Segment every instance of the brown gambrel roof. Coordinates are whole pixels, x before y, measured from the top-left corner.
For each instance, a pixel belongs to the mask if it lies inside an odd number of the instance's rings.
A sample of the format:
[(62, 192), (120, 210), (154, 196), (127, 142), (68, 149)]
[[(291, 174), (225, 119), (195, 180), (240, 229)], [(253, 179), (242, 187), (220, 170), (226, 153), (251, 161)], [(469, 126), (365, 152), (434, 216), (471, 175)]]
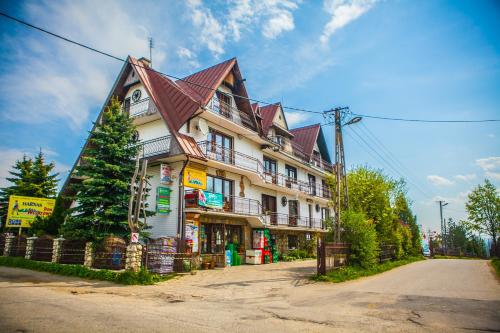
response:
[(153, 101), (171, 133), (178, 143), (182, 151), (189, 156), (204, 160), (205, 158), (195, 141), (192, 137), (178, 133), (178, 131), (182, 125), (196, 113), (202, 106), (174, 82), (155, 71), (148, 69), (146, 64), (139, 62), (135, 58), (129, 57), (129, 61), (135, 69), (148, 94)]
[(320, 124), (315, 124), (299, 128), (292, 129), (291, 132), (294, 136), (293, 140), (294, 146), (301, 146), (303, 151), (310, 159), (314, 148), (314, 144), (316, 143), (321, 128)]

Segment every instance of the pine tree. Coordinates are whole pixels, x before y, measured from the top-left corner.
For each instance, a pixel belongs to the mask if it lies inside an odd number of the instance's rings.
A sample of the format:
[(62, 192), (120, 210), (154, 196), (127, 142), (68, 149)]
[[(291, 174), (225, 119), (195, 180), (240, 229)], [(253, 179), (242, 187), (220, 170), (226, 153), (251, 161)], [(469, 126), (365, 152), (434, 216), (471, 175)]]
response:
[(76, 194), (72, 199), (76, 200), (76, 206), (70, 210), (70, 215), (62, 227), (62, 231), (65, 237), (74, 238), (83, 238), (91, 240), (98, 240), (110, 235), (124, 236), (128, 234), (127, 218), (128, 214), (129, 186), (135, 167), (135, 159), (137, 152), (135, 130), (132, 120), (126, 114), (121, 112), (121, 106), (117, 99), (113, 99), (110, 106), (104, 111), (101, 121), (97, 122), (95, 129), (90, 135), (89, 142), (82, 155), (81, 163), (76, 169), (76, 175), (83, 179), (81, 183), (73, 185), (73, 189)]
[(17, 161), (9, 172), (11, 176), (6, 179), (13, 185), (0, 189), (0, 214), (2, 221), (6, 221), (7, 212), (9, 197), (13, 195), (36, 197), (53, 198), (57, 192), (57, 173), (51, 173), (55, 166), (53, 162), (45, 164), (43, 152), (41, 150), (38, 155), (33, 159), (24, 155), (22, 159)]

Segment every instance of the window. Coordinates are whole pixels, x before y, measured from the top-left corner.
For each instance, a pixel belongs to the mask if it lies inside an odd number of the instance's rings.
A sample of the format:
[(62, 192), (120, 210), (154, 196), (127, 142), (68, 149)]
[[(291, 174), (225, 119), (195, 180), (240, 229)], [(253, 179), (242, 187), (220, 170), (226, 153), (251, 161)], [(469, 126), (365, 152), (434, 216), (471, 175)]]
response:
[(308, 210), (309, 216), (308, 214), (309, 222), (309, 226), (312, 227), (313, 223), (312, 224), (313, 214), (313, 208), (312, 204), (309, 204), (308, 206)]
[(200, 232), (201, 248), (201, 254), (207, 254), (224, 253), (225, 246), (224, 245), (224, 233), (223, 235), (224, 225), (222, 224), (208, 224), (202, 223)]
[(274, 160), (265, 156), (263, 157), (264, 165), (264, 172), (272, 177), (271, 178), (272, 183), (276, 184), (277, 182), (277, 176), (276, 178), (277, 170), (277, 164), (276, 160)]
[(323, 208), (321, 208), (321, 212), (322, 220), (326, 220), (329, 219), (330, 215), (330, 209), (325, 207)]
[(216, 95), (219, 101), (219, 110), (218, 110), (220, 114), (227, 118), (231, 118), (231, 97), (228, 95), (220, 91), (216, 91)]
[(207, 185), (206, 190), (210, 192), (223, 194), (224, 198), (224, 205), (223, 209), (226, 211), (232, 211), (233, 205), (232, 203), (233, 199), (232, 197), (233, 193), (233, 181), (226, 179), (209, 175), (207, 175)]
[(222, 162), (227, 163), (233, 163), (233, 138), (228, 136), (211, 128), (210, 129), (207, 137), (208, 145), (208, 152), (215, 155), (215, 159)]
[(288, 249), (291, 250), (297, 249), (298, 242), (297, 237), (296, 235), (288, 235)]
[(286, 185), (287, 187), (292, 188), (292, 184), (296, 184), (297, 182), (297, 170), (295, 167), (287, 165), (285, 165), (286, 175), (287, 176)]
[(316, 179), (314, 175), (308, 174), (308, 177), (310, 189), (310, 194), (312, 195), (316, 195)]
[(325, 198), (331, 198), (330, 191), (329, 187), (325, 179), (322, 179), (322, 186), (321, 190), (322, 192), (322, 196)]
[(271, 196), (263, 194), (262, 195), (262, 207), (263, 213), (269, 212), (271, 213), (269, 217), (270, 218), (270, 222), (273, 226), (277, 224), (277, 217), (276, 213), (277, 209), (277, 201), (275, 196)]
[(242, 231), (242, 226), (238, 225), (225, 225), (225, 235), (226, 245), (231, 244), (235, 245), (238, 253), (240, 248), (243, 244)]
[(124, 102), (124, 103), (123, 107), (125, 112), (129, 117), (130, 115), (130, 108), (131, 100), (130, 98), (126, 98)]

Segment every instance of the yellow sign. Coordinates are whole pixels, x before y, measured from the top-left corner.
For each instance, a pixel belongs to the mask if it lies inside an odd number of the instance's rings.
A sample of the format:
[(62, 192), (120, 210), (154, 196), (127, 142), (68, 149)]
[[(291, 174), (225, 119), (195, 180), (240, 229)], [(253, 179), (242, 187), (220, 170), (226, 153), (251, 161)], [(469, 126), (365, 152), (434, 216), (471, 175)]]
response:
[(16, 227), (29, 228), (37, 215), (43, 217), (52, 215), (55, 203), (55, 199), (40, 198), (20, 196), (11, 195), (9, 199), (8, 213), (7, 218), (6, 227)]
[(206, 183), (207, 175), (205, 171), (200, 170), (192, 168), (186, 167), (184, 170), (184, 174), (183, 183), (184, 185), (192, 188), (205, 190), (206, 188)]

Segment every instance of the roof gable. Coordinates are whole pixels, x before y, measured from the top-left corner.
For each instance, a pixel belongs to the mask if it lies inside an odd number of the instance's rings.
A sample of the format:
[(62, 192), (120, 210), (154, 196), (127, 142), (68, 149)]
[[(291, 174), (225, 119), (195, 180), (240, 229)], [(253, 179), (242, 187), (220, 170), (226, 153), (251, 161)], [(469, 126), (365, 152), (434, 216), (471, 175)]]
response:
[(310, 160), (315, 144), (317, 143), (321, 155), (323, 159), (330, 163), (331, 163), (331, 159), (327, 148), (326, 141), (323, 134), (320, 124), (316, 124), (308, 126), (292, 129), (291, 131), (294, 135), (293, 142), (295, 146), (302, 147), (304, 153)]

